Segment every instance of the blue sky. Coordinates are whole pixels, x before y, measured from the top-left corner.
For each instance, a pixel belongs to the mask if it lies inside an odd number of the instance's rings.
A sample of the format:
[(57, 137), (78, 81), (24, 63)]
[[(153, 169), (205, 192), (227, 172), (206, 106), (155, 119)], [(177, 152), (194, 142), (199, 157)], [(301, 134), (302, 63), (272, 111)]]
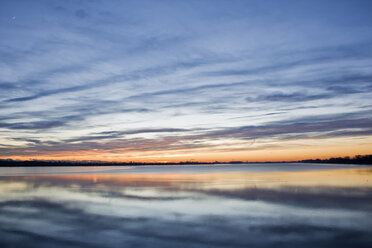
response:
[(29, 158), (121, 160), (144, 160), (149, 161), (234, 159), (259, 160), (272, 152), (266, 159), (285, 158), (278, 154), (293, 153), (298, 157), (363, 154), (372, 149), (372, 26), (372, 1), (121, 1), (93, 1), (0, 1), (0, 157)]

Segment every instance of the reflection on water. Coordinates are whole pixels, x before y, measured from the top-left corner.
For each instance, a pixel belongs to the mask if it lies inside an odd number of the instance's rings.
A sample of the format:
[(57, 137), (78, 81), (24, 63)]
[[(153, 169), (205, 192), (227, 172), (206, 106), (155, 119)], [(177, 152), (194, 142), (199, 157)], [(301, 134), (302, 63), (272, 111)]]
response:
[[(363, 168), (320, 170), (315, 166), (305, 170), (291, 170), (266, 167), (264, 173), (247, 167), (220, 166), (218, 170), (205, 167), (187, 167), (186, 172), (178, 169), (163, 169), (162, 173), (154, 173), (154, 168), (144, 173), (134, 173), (130, 170), (111, 171), (103, 173), (96, 171), (76, 173), (66, 168), (64, 175), (42, 175), (0, 176), (0, 247), (7, 247), (250, 247), (372, 247), (372, 168)], [(135, 168), (134, 172), (142, 171)]]

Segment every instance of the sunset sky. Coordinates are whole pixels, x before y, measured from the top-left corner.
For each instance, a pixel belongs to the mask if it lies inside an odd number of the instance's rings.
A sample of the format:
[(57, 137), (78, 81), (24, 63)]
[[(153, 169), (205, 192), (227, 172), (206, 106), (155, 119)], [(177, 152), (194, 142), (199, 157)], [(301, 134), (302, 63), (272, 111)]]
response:
[(0, 158), (27, 159), (85, 160), (161, 162), (180, 161), (228, 161), (232, 160), (265, 161), (291, 160), (372, 154), (372, 1), (347, 0), (327, 1), (276, 0), (254, 1), (219, 0), (119, 1), (67, 1), (37, 0), (31, 1), (1, 0), (0, 5)]

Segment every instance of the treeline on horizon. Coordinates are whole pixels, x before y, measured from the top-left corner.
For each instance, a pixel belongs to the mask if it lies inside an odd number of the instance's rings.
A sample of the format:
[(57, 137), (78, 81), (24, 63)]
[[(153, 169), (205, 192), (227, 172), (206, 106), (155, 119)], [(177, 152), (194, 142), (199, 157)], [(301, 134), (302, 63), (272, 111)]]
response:
[[(214, 164), (220, 162), (199, 162), (187, 161), (183, 162), (165, 163), (156, 162), (152, 163), (142, 162), (116, 162), (94, 161), (75, 161), (53, 160), (20, 160), (4, 159), (0, 159), (0, 167), (11, 167), (34, 166), (90, 166), (126, 166), (124, 165), (133, 166), (158, 165), (181, 165), (204, 164)], [(231, 163), (235, 163), (233, 160)]]
[[(187, 161), (181, 162), (163, 163), (133, 162), (114, 162), (92, 161), (61, 161), (55, 160), (51, 161), (41, 160), (20, 160), (4, 159), (0, 159), (0, 167), (5, 167), (40, 166), (121, 166), (125, 165), (132, 166), (159, 165), (187, 165), (210, 164), (234, 164), (255, 163), (259, 162), (240, 161), (220, 162), (217, 161), (213, 162), (207, 162)], [(262, 163), (299, 163), (297, 162), (306, 163), (321, 163), (344, 164), (361, 164), (372, 165), (372, 155), (357, 155), (354, 157), (340, 157), (325, 159), (312, 159), (297, 161), (289, 161), (267, 162)]]
[(354, 157), (340, 157), (325, 159), (311, 159), (299, 161), (299, 162), (308, 163), (323, 163), (342, 164), (372, 164), (372, 155), (357, 155)]

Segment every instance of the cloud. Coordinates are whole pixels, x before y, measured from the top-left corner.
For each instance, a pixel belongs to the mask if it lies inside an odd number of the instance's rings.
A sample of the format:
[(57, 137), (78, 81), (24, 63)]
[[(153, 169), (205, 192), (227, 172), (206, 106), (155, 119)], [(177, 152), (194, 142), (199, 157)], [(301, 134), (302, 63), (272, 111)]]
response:
[[(13, 154), (13, 155), (52, 154), (56, 152), (69, 152), (83, 151), (108, 152), (126, 154), (131, 152), (158, 151), (173, 151), (186, 150), (191, 151), (197, 149), (208, 149), (212, 151), (238, 151), (264, 149), (265, 146), (257, 147), (250, 147), (252, 144), (251, 140), (257, 140), (271, 138), (278, 141), (297, 139), (343, 137), (366, 135), (372, 135), (372, 120), (367, 118), (347, 119), (341, 118), (331, 121), (324, 117), (314, 117), (313, 122), (307, 119), (295, 121), (291, 120), (284, 122), (270, 123), (258, 126), (246, 126), (222, 128), (213, 131), (206, 129), (185, 130), (181, 129), (149, 129), (125, 131), (110, 131), (62, 140), (49, 143), (45, 142), (33, 143), (21, 148), (13, 147), (0, 148), (1, 153), (5, 156)], [(228, 148), (222, 145), (209, 144), (209, 142), (215, 140), (232, 139), (237, 140), (247, 140), (251, 141), (238, 148), (234, 147)], [(131, 135), (144, 134), (146, 133), (154, 133), (163, 134), (162, 136), (151, 138), (137, 137), (125, 138), (125, 135)]]
[(1, 84), (0, 82), (0, 89), (5, 90), (9, 90), (16, 89), (17, 87), (15, 84), (11, 83), (2, 82)]
[(67, 93), (85, 90), (98, 86), (95, 84), (88, 84), (86, 85), (81, 85), (65, 88), (50, 90), (42, 92), (29, 96), (25, 97), (21, 97), (13, 98), (6, 100), (6, 102), (19, 102), (28, 101), (36, 99), (47, 96), (55, 95), (58, 94)]
[(247, 85), (247, 82), (232, 82), (234, 83), (216, 84), (211, 84), (194, 87), (184, 88), (175, 89), (171, 90), (165, 90), (146, 93), (129, 97), (129, 99), (140, 99), (157, 96), (168, 95), (188, 95), (200, 91), (218, 89), (230, 89), (233, 87), (239, 86), (243, 86)]
[[(263, 61), (261, 66), (259, 65), (249, 65), (247, 69), (222, 69), (214, 71), (206, 71), (201, 73), (201, 75), (214, 77), (215, 76), (234, 76), (257, 75), (262, 75), (275, 72), (287, 71), (292, 69), (320, 65), (328, 63), (333, 64), (330, 62), (337, 62), (341, 60), (368, 59), (372, 56), (372, 48), (370, 44), (363, 43), (361, 44), (344, 45), (337, 47), (324, 47), (307, 50), (299, 50), (291, 51), (298, 56), (289, 56), (284, 53), (280, 53), (273, 55), (267, 55), (270, 60), (271, 56), (282, 59), (278, 61)], [(358, 78), (363, 79), (363, 75), (356, 75), (357, 78), (349, 78), (353, 81)]]
[(286, 93), (281, 92), (277, 92), (275, 93), (266, 95), (262, 95), (255, 98), (249, 97), (245, 99), (249, 102), (259, 101), (284, 102), (303, 102), (330, 98), (333, 95), (327, 94), (306, 94), (302, 92)]
[[(283, 124), (278, 124), (274, 123), (261, 126), (244, 126), (236, 128), (230, 128), (223, 130), (209, 133), (206, 137), (224, 137), (247, 138), (254, 139), (263, 138), (275, 136), (280, 135), (299, 134), (303, 134), (307, 136), (313, 136), (309, 133), (318, 133), (314, 136), (318, 137), (322, 137), (322, 132), (336, 131), (342, 129), (357, 129), (359, 128), (366, 129), (370, 132), (370, 128), (372, 124), (372, 120), (367, 118), (361, 118), (363, 119), (341, 120), (330, 121), (310, 122), (295, 122)], [(330, 134), (326, 134), (327, 137)], [(342, 132), (337, 134), (342, 134)]]
[(3, 122), (2, 124), (0, 121), (0, 126), (1, 128), (5, 128), (13, 130), (40, 130), (53, 128), (65, 126), (66, 125), (72, 121), (82, 120), (81, 116), (75, 115), (69, 115), (71, 116), (66, 116), (58, 118), (54, 120), (42, 121), (24, 122), (8, 123)]
[(182, 133), (190, 131), (190, 130), (185, 129), (169, 128), (160, 128), (154, 129), (156, 128), (152, 129), (142, 129), (123, 131), (107, 131), (101, 132), (87, 136), (84, 136), (65, 140), (65, 142), (80, 142), (90, 140), (96, 140), (113, 139), (117, 139), (122, 137), (126, 135), (145, 134), (148, 133)]

